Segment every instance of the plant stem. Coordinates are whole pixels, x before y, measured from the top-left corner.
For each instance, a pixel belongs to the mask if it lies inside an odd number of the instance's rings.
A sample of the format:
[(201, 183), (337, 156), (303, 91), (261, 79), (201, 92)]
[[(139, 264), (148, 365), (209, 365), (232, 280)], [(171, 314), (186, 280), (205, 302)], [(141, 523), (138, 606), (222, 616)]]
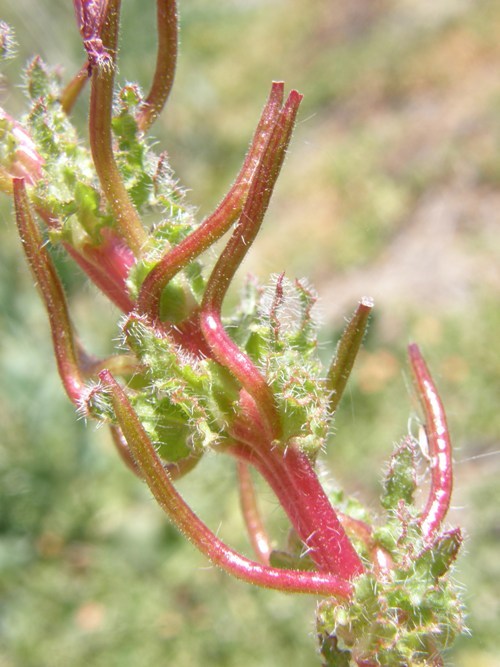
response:
[(428, 539), (432, 539), (442, 522), (448, 511), (450, 503), (453, 483), (452, 474), (452, 448), (444, 408), (435, 385), (417, 345), (413, 343), (409, 345), (408, 351), (417, 391), (426, 419), (426, 432), (428, 440), (430, 460), (431, 482), (429, 497), (426, 505), (420, 517), (420, 522), (424, 536)]
[(184, 501), (173, 485), (154, 448), (124, 392), (108, 371), (102, 371), (99, 377), (111, 394), (114, 410), (121, 430), (146, 482), (158, 502), (173, 522), (199, 550), (207, 556), (212, 562), (237, 578), (253, 584), (282, 591), (318, 594), (348, 599), (353, 591), (350, 583), (333, 574), (295, 571), (269, 567), (251, 561), (234, 551), (213, 534)]
[(175, 0), (157, 0), (157, 34), (158, 44), (156, 66), (151, 88), (146, 99), (142, 104), (136, 119), (139, 129), (143, 132), (147, 131), (161, 112), (169, 96), (173, 84), (177, 58), (178, 44), (178, 25), (177, 6)]
[(124, 313), (130, 313), (134, 308), (134, 304), (129, 295), (126, 284), (127, 277), (134, 260), (133, 254), (120, 238), (115, 235), (112, 230), (103, 230), (104, 239), (102, 244), (98, 246), (87, 244), (78, 250), (67, 243), (63, 244), (68, 253), (100, 290)]
[(62, 92), (60, 99), (61, 106), (66, 114), (70, 114), (80, 94), (88, 80), (89, 76), (89, 63), (87, 60), (78, 72), (66, 86)]
[(72, 402), (78, 406), (85, 390), (85, 384), (80, 371), (78, 354), (72, 327), (62, 286), (46, 248), (40, 231), (33, 218), (30, 208), (25, 186), (24, 179), (13, 179), (13, 187), (16, 216), (16, 220), (23, 247), (29, 264), (36, 281), (48, 314), (55, 354), (60, 376), (66, 391)]
[(138, 300), (138, 310), (154, 321), (159, 317), (161, 295), (165, 286), (180, 270), (224, 235), (241, 214), (249, 190), (257, 168), (261, 160), (282, 103), (284, 85), (281, 83), (273, 83), (270, 95), (262, 113), (246, 158), (232, 187), (214, 212), (200, 224), (198, 228), (176, 246), (170, 249), (147, 276), (141, 288)]
[(248, 465), (242, 461), (237, 461), (237, 467), (240, 495), (240, 501), (242, 513), (253, 549), (261, 563), (268, 565), (271, 549), (268, 537), (257, 505), (257, 501), (254, 487)]
[(215, 359), (229, 370), (254, 399), (263, 419), (268, 438), (272, 440), (279, 439), (281, 432), (281, 424), (272, 392), (265, 378), (246, 354), (242, 352), (226, 333), (221, 320), (221, 307), (231, 280), (259, 230), (284, 159), (302, 96), (296, 91), (292, 91), (279, 114), (257, 170), (238, 224), (214, 267), (207, 283), (200, 310), (200, 326), (206, 341)]
[(136, 256), (139, 256), (147, 238), (144, 228), (126, 189), (114, 158), (111, 127), (112, 115), (114, 74), (115, 68), (114, 61), (116, 52), (120, 4), (120, 0), (109, 0), (106, 18), (102, 33), (102, 40), (107, 52), (113, 54), (113, 62), (93, 65), (89, 118), (89, 140), (94, 164), (105, 196), (116, 218), (118, 231)]
[(228, 447), (228, 452), (254, 465), (270, 485), (300, 538), (306, 546), (311, 557), (322, 571), (334, 573), (346, 579), (350, 579), (362, 573), (364, 569), (360, 559), (348, 538), (306, 455), (292, 446), (277, 446), (267, 441), (262, 427), (259, 429), (260, 416), (253, 402), (243, 396), (242, 401), (245, 412), (233, 426), (231, 434), (235, 441), (234, 445)]

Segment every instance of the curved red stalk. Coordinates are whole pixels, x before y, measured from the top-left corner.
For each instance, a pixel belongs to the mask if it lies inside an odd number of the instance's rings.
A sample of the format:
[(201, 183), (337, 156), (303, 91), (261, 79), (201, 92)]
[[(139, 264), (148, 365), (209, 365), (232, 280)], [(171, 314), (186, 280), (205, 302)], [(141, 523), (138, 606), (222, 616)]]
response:
[(236, 443), (227, 447), (227, 452), (251, 464), (262, 474), (273, 490), (300, 538), (308, 548), (311, 557), (322, 571), (334, 573), (346, 579), (350, 579), (362, 573), (364, 569), (360, 559), (345, 532), (338, 517), (306, 455), (292, 446), (284, 447), (274, 445), (267, 440), (255, 404), (249, 396), (243, 392), (240, 401), (244, 412), (231, 428), (231, 435)]
[(48, 314), (55, 354), (60, 376), (67, 394), (73, 403), (78, 406), (85, 390), (85, 386), (79, 366), (79, 358), (63, 289), (50, 257), (45, 247), (41, 233), (33, 218), (30, 208), (25, 186), (24, 179), (13, 179), (13, 188), (17, 225), (27, 259), (38, 286)]
[(156, 66), (152, 84), (149, 94), (142, 104), (136, 119), (139, 129), (143, 132), (147, 131), (161, 112), (169, 96), (173, 83), (177, 60), (178, 42), (178, 25), (177, 6), (175, 0), (157, 0), (157, 34), (158, 44)]
[(271, 551), (270, 543), (257, 504), (255, 490), (248, 465), (239, 459), (237, 462), (237, 469), (242, 513), (250, 540), (255, 553), (261, 563), (268, 565)]
[(297, 91), (292, 91), (280, 112), (253, 181), (239, 221), (232, 235), (220, 256), (208, 280), (200, 309), (200, 327), (215, 359), (229, 370), (254, 399), (262, 416), (270, 440), (280, 438), (281, 426), (272, 392), (266, 380), (247, 355), (240, 350), (227, 334), (221, 320), (221, 307), (231, 280), (259, 230), (284, 159), (302, 97)]
[(111, 424), (110, 430), (114, 446), (120, 457), (125, 464), (137, 477), (142, 478), (141, 471), (134, 458), (128, 446), (128, 444), (119, 427)]
[(117, 421), (144, 479), (158, 502), (173, 522), (199, 550), (207, 556), (213, 564), (218, 566), (237, 578), (256, 585), (283, 591), (309, 593), (333, 596), (342, 599), (348, 599), (352, 592), (352, 584), (333, 574), (286, 570), (265, 566), (249, 560), (231, 549), (212, 533), (184, 501), (173, 485), (170, 478), (140, 422), (125, 393), (108, 371), (101, 371), (100, 378), (110, 392)]
[(239, 221), (228, 243), (222, 252), (209, 278), (202, 303), (202, 310), (220, 310), (229, 285), (235, 273), (260, 229), (266, 211), (278, 176), (285, 157), (286, 150), (290, 140), (296, 117), (302, 97), (297, 91), (292, 91), (287, 99), (276, 120), (261, 160), (258, 166)]
[(123, 241), (114, 234), (112, 230), (107, 229), (103, 231), (103, 242), (98, 246), (87, 244), (78, 250), (68, 243), (63, 244), (67, 252), (94, 283), (113, 303), (125, 313), (131, 312), (134, 308), (134, 304), (129, 295), (126, 283), (130, 269), (135, 261), (133, 254)]
[(89, 79), (89, 62), (87, 60), (75, 76), (71, 79), (62, 92), (60, 99), (61, 106), (66, 114), (70, 114), (81, 92)]
[(429, 496), (427, 503), (420, 517), (420, 521), (423, 533), (427, 539), (431, 539), (439, 528), (449, 508), (453, 484), (452, 473), (452, 448), (444, 408), (426, 364), (416, 344), (409, 344), (408, 352), (419, 398), (426, 418), (426, 430), (429, 446), (431, 478), (431, 484)]
[(232, 187), (214, 212), (202, 222), (200, 226), (176, 246), (169, 249), (165, 255), (150, 272), (145, 279), (138, 296), (138, 311), (145, 314), (153, 321), (159, 317), (161, 295), (164, 288), (171, 279), (185, 266), (223, 236), (238, 218), (242, 210), (257, 167), (261, 159), (274, 126), (282, 103), (284, 87), (282, 83), (273, 83), (269, 97), (262, 113), (251, 144), (241, 169)]
[(280, 418), (277, 411), (273, 394), (265, 378), (257, 368), (249, 356), (244, 353), (240, 349), (228, 335), (220, 319), (220, 313), (211, 311), (207, 312), (203, 310), (200, 314), (200, 325), (204, 337), (213, 357), (233, 374), (252, 397), (258, 407), (263, 423), (267, 441), (279, 440), (281, 432)]

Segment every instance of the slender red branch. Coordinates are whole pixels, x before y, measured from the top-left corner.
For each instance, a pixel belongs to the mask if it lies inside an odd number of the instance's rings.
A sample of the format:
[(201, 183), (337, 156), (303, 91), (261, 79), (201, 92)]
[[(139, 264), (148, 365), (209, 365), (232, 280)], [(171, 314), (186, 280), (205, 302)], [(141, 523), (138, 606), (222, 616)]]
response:
[(247, 355), (230, 339), (223, 326), (221, 319), (221, 307), (231, 280), (259, 230), (284, 159), (302, 97), (297, 91), (292, 91), (279, 114), (252, 183), (240, 220), (226, 246), (222, 252), (208, 280), (201, 306), (200, 317), (200, 326), (206, 341), (215, 359), (231, 372), (254, 399), (262, 416), (270, 440), (280, 438), (281, 426), (272, 392), (266, 380)]
[(258, 165), (261, 160), (282, 103), (284, 87), (282, 83), (273, 83), (269, 97), (262, 113), (251, 144), (241, 169), (232, 187), (214, 212), (202, 222), (200, 226), (176, 246), (170, 249), (147, 276), (141, 288), (138, 300), (138, 310), (154, 321), (159, 317), (161, 295), (165, 286), (180, 270), (224, 235), (240, 215)]
[(296, 117), (302, 97), (297, 91), (292, 91), (279, 114), (259, 165), (254, 178), (239, 221), (228, 243), (222, 252), (209, 278), (203, 300), (202, 309), (209, 311), (220, 311), (228, 287), (244, 257), (259, 231), (271, 197), (274, 187), (282, 166), (295, 122)]
[(161, 112), (169, 96), (173, 83), (177, 60), (178, 42), (178, 26), (177, 5), (175, 0), (157, 0), (157, 35), (158, 43), (156, 67), (151, 88), (137, 115), (137, 122), (139, 129), (143, 132), (147, 131)]
[(291, 446), (284, 447), (274, 445), (266, 439), (255, 404), (243, 392), (241, 401), (247, 420), (241, 415), (231, 428), (231, 436), (235, 439), (235, 443), (227, 448), (228, 452), (256, 467), (270, 485), (300, 538), (306, 546), (311, 557), (322, 571), (332, 572), (346, 579), (350, 579), (362, 573), (364, 569), (360, 559), (345, 532), (340, 521), (307, 457), (297, 449)]
[(86, 84), (89, 78), (89, 63), (87, 60), (78, 72), (65, 87), (61, 94), (60, 101), (62, 108), (66, 114), (70, 114), (79, 96)]
[(237, 469), (242, 513), (247, 529), (251, 544), (258, 559), (263, 564), (268, 565), (271, 549), (269, 539), (262, 520), (257, 504), (257, 500), (253, 483), (248, 465), (241, 461), (237, 461)]
[(87, 244), (77, 250), (67, 242), (63, 244), (67, 252), (94, 283), (116, 306), (125, 313), (131, 312), (134, 308), (134, 304), (129, 296), (126, 282), (131, 268), (135, 260), (131, 251), (112, 230), (107, 229), (103, 231), (103, 242), (98, 246)]
[[(114, 158), (111, 123), (113, 101), (114, 63), (97, 62), (93, 68), (89, 117), (89, 138), (92, 155), (97, 174), (104, 194), (116, 218), (118, 232), (137, 257), (140, 254), (147, 238), (144, 228), (126, 189)], [(101, 34), (103, 42), (108, 52), (112, 54), (116, 54), (120, 0), (109, 0), (105, 23)]]
[(66, 391), (72, 402), (77, 406), (82, 397), (85, 387), (79, 366), (79, 359), (63, 289), (50, 257), (45, 247), (41, 233), (33, 218), (30, 208), (25, 186), (24, 179), (13, 179), (13, 188), (17, 225), (27, 259), (38, 286), (48, 314), (55, 354), (60, 376)]
[[(130, 249), (114, 230), (105, 227), (101, 232), (101, 243), (97, 245), (86, 243), (79, 244), (78, 250), (67, 242), (62, 242), (63, 247), (98, 288), (123, 312), (128, 313), (134, 309), (134, 304), (129, 295), (126, 281), (130, 270), (135, 261), (135, 257)], [(61, 222), (47, 210), (38, 205), (36, 212), (50, 229), (60, 230)]]
[(114, 446), (120, 457), (125, 464), (137, 477), (142, 478), (141, 471), (134, 458), (130, 450), (121, 430), (117, 426), (111, 425), (110, 430)]
[(110, 392), (117, 421), (143, 477), (160, 505), (173, 522), (200, 551), (213, 563), (237, 578), (256, 585), (283, 591), (309, 593), (332, 596), (347, 600), (352, 592), (352, 584), (339, 577), (331, 574), (285, 570), (265, 566), (251, 561), (237, 553), (216, 537), (191, 509), (176, 490), (155, 449), (140, 422), (125, 393), (108, 371), (103, 371), (100, 375), (101, 380)]
[(444, 407), (426, 364), (416, 344), (409, 344), (408, 351), (418, 395), (426, 418), (426, 430), (429, 447), (431, 478), (431, 484), (429, 496), (427, 503), (420, 517), (420, 521), (423, 533), (427, 539), (431, 539), (439, 528), (449, 508), (453, 484), (452, 473), (452, 450)]

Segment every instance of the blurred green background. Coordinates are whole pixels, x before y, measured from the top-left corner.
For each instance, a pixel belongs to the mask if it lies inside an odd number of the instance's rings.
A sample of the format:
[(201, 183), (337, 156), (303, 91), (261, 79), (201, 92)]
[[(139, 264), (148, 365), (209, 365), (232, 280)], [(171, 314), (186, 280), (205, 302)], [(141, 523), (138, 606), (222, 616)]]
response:
[[(448, 655), (448, 664), (463, 667), (500, 667), (500, 409), (499, 301), (500, 263), (500, 4), (495, 0), (312, 0), (181, 0), (181, 53), (174, 94), (154, 131), (202, 216), (216, 206), (237, 171), (272, 79), (282, 79), (305, 94), (297, 131), (263, 230), (244, 268), (265, 280), (271, 272), (310, 278), (322, 298), (324, 356), (330, 357), (345, 318), (363, 294), (374, 296), (376, 308), (369, 335), (338, 417), (326, 464), (334, 478), (376, 510), (382, 466), (394, 442), (407, 432), (416, 409), (409, 387), (405, 348), (410, 339), (420, 343), (444, 398), (455, 446), (456, 487), (449, 524), (463, 526), (468, 539), (455, 576), (464, 584), (470, 631)], [(46, 319), (21, 254), (7, 197), (0, 198), (0, 667), (137, 667), (141, 665), (272, 666), (315, 665), (314, 599), (253, 589), (214, 570), (170, 526), (143, 486), (119, 463), (106, 432), (76, 420), (57, 378)], [(27, 57), (38, 52), (51, 64), (62, 63), (69, 78), (84, 61), (69, 0), (16, 0), (0, 11), (0, 18), (14, 26), (20, 45), (18, 59), (6, 67), (0, 87), (1, 105), (14, 115), (23, 107), (18, 74)], [(239, 516), (232, 461), (211, 457), (179, 486), (205, 520), (234, 546), (249, 552)], [(125, 2), (119, 80), (138, 80), (147, 89), (154, 60), (154, 3)], [(63, 257), (59, 264), (84, 341), (96, 354), (105, 352), (116, 333), (115, 314)], [(278, 537), (286, 531), (274, 497), (263, 488), (262, 506)], [(76, 111), (84, 117), (86, 95)]]

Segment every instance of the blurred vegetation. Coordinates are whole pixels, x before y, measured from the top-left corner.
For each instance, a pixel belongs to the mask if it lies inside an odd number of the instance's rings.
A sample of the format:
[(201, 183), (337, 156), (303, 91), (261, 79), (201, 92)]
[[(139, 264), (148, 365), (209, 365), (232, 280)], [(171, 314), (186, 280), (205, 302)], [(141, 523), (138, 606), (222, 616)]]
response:
[[(350, 0), (219, 0), (181, 0), (181, 56), (174, 94), (155, 131), (202, 216), (222, 197), (239, 165), (272, 79), (282, 79), (306, 95), (286, 166), (264, 229), (245, 267), (265, 281), (271, 272), (310, 277), (322, 297), (324, 354), (330, 357), (343, 321), (363, 293), (375, 297), (376, 314), (347, 396), (340, 408), (326, 464), (332, 475), (376, 509), (381, 463), (388, 457), (392, 443), (414, 427), (417, 409), (409, 388), (404, 353), (410, 338), (420, 342), (443, 395), (456, 448), (456, 491), (449, 523), (463, 525), (469, 538), (456, 575), (466, 588), (471, 636), (460, 641), (448, 660), (459, 667), (499, 667), (500, 602), (500, 489), (499, 332), (500, 238), (500, 4), (495, 0)], [(262, 666), (315, 664), (314, 600), (252, 589), (214, 570), (171, 528), (146, 491), (120, 464), (105, 433), (76, 420), (57, 378), (46, 319), (21, 254), (11, 218), (10, 203), (2, 197), (0, 233), (0, 667), (24, 667), (176, 665)], [(20, 111), (19, 71), (28, 56), (39, 52), (51, 64), (63, 63), (68, 78), (83, 60), (71, 6), (66, 0), (19, 0), (2, 9), (0, 18), (14, 25), (19, 43), (19, 58), (5, 69), (0, 103), (14, 115)], [(204, 519), (237, 547), (248, 550), (240, 520), (232, 462), (213, 457), (180, 484)], [(58, 257), (76, 321), (89, 348), (104, 353), (115, 333), (111, 310), (67, 260)], [(120, 80), (137, 80), (147, 89), (154, 60), (154, 11), (138, 1), (125, 3)], [(286, 529), (273, 497), (263, 488), (263, 508), (279, 534)], [(77, 106), (83, 126), (85, 99)]]

